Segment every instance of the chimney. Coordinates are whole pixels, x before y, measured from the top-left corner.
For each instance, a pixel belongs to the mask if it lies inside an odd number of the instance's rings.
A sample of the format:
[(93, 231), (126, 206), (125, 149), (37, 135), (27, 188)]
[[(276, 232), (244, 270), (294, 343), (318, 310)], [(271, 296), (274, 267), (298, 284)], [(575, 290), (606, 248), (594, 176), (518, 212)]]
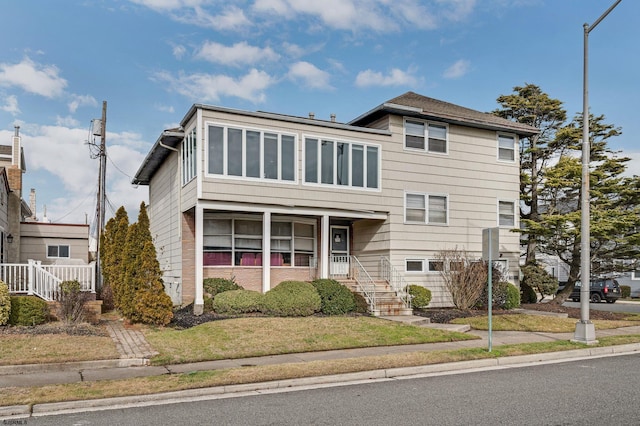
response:
[(332, 122), (336, 122), (336, 115), (335, 113), (331, 113), (330, 116), (330, 121)]
[(31, 188), (30, 193), (29, 203), (30, 209), (32, 213), (31, 219), (36, 220), (37, 220), (36, 213), (36, 190), (33, 188)]
[(315, 114), (313, 112), (309, 112), (309, 118), (311, 119), (315, 119)]
[(13, 139), (12, 150), (12, 165), (17, 166), (19, 169), (21, 166), (20, 157), (21, 139), (19, 133), (20, 126), (15, 126), (15, 131)]

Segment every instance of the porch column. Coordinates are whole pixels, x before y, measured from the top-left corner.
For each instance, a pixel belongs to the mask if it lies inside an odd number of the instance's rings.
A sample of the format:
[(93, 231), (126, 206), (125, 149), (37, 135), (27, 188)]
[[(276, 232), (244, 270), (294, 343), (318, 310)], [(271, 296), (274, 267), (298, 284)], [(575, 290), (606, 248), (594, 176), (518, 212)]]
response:
[(325, 279), (329, 278), (329, 265), (330, 261), (329, 244), (330, 231), (329, 228), (329, 215), (323, 215), (321, 221), (321, 254), (320, 258), (321, 262), (321, 267), (320, 278)]
[(263, 231), (262, 233), (263, 237), (262, 252), (263, 250), (262, 259), (262, 292), (265, 293), (270, 289), (271, 247), (271, 212), (265, 211), (263, 214)]
[(195, 212), (195, 290), (194, 315), (202, 315), (204, 310), (203, 285), (203, 211), (203, 207), (199, 205), (196, 205)]

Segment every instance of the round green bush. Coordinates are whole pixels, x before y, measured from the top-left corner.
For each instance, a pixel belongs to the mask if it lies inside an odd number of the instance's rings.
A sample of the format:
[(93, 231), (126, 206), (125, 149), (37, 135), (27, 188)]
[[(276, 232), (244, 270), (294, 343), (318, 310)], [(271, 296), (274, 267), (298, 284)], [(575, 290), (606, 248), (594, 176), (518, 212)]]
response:
[(504, 309), (512, 309), (516, 308), (520, 306), (520, 290), (514, 285), (510, 283), (507, 283), (506, 292), (506, 298), (504, 306)]
[(418, 308), (418, 309), (427, 307), (431, 300), (432, 296), (431, 291), (428, 289), (418, 285), (412, 284), (407, 286), (407, 291), (411, 297), (411, 303), (413, 308)]
[(622, 285), (620, 286), (621, 292), (621, 297), (624, 298), (630, 298), (631, 294), (631, 287), (627, 285)]
[(264, 313), (275, 316), (309, 316), (321, 310), (321, 299), (317, 291), (311, 283), (299, 281), (283, 281), (264, 295)]
[(11, 325), (15, 325), (30, 326), (42, 324), (47, 321), (49, 315), (48, 304), (43, 300), (34, 296), (13, 296), (11, 299), (11, 311), (8, 323)]
[(319, 294), (321, 301), (321, 312), (326, 315), (341, 315), (355, 311), (356, 305), (352, 292), (346, 287), (335, 280), (329, 279), (320, 279), (312, 281), (312, 284)]
[(5, 325), (8, 323), (11, 311), (11, 299), (7, 283), (0, 281), (0, 326)]
[(229, 279), (223, 278), (205, 278), (203, 282), (204, 291), (212, 297), (215, 297), (217, 294), (228, 291), (244, 289), (236, 283), (233, 278)]
[(262, 293), (256, 291), (246, 290), (232, 290), (218, 294), (213, 300), (212, 308), (214, 312), (224, 315), (237, 315), (257, 312), (261, 312), (264, 296)]
[(534, 289), (528, 285), (524, 284), (526, 283), (521, 283), (521, 287), (520, 291), (521, 295), (521, 303), (536, 303), (537, 301), (537, 296)]
[(355, 308), (355, 313), (362, 314), (367, 314), (369, 311), (369, 305), (366, 300), (364, 296), (361, 294), (356, 292), (352, 292), (352, 295), (354, 299), (356, 307)]

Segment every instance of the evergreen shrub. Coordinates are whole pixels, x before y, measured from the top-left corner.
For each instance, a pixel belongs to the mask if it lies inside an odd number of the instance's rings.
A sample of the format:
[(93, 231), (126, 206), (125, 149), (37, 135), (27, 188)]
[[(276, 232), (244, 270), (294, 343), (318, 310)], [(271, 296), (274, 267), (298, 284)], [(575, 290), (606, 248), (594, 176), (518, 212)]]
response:
[(138, 290), (136, 297), (136, 315), (131, 319), (137, 322), (148, 324), (161, 325), (167, 325), (173, 317), (173, 304), (171, 298), (164, 291), (162, 284), (156, 283), (153, 289), (145, 288)]
[(412, 284), (408, 285), (406, 290), (411, 297), (411, 301), (412, 307), (418, 309), (427, 307), (431, 300), (432, 296), (431, 291), (428, 289), (418, 285)]
[(11, 311), (11, 298), (7, 284), (1, 281), (0, 282), (0, 326), (5, 325), (8, 323)]
[[(624, 298), (630, 298), (631, 296), (631, 287), (627, 285), (622, 285), (620, 286), (621, 292), (621, 297)], [(1, 325), (1, 321), (0, 323)]]
[(237, 315), (249, 313), (261, 312), (264, 296), (262, 293), (255, 291), (239, 289), (240, 290), (234, 290), (226, 291), (217, 295), (213, 300), (213, 311), (219, 314), (226, 315)]
[(521, 303), (536, 303), (537, 301), (537, 296), (534, 289), (524, 283), (521, 283), (520, 295), (521, 297)]
[(231, 279), (221, 278), (207, 278), (203, 280), (203, 285), (205, 293), (209, 294), (211, 297), (215, 298), (216, 295), (220, 293), (235, 290), (240, 290), (244, 287), (239, 286), (232, 277)]
[(520, 306), (520, 290), (514, 285), (510, 283), (507, 283), (506, 292), (506, 298), (504, 306), (504, 309), (514, 309)]
[(49, 314), (47, 302), (35, 296), (11, 296), (11, 311), (8, 323), (12, 325), (32, 326), (42, 324), (47, 321)]
[(356, 307), (355, 308), (355, 313), (362, 314), (367, 314), (369, 311), (369, 306), (365, 298), (362, 294), (356, 292), (352, 292), (354, 299)]
[(346, 287), (335, 280), (331, 279), (317, 279), (311, 283), (315, 288), (319, 295), (321, 300), (321, 313), (328, 315), (341, 315), (352, 312), (356, 309), (356, 304), (352, 292)]
[(291, 316), (309, 316), (321, 310), (321, 300), (319, 294), (311, 283), (299, 281), (283, 281), (264, 295), (264, 308), (263, 312), (269, 315), (286, 317)]

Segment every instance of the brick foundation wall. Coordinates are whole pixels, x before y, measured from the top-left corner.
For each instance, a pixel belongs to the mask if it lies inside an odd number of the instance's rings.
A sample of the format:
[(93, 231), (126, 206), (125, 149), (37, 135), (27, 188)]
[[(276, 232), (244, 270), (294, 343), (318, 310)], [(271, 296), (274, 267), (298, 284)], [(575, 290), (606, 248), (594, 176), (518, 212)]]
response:
[[(234, 278), (235, 282), (247, 290), (262, 292), (262, 267), (205, 267), (203, 274), (204, 278), (224, 278), (229, 279)], [(309, 268), (305, 267), (295, 268), (287, 267), (271, 268), (271, 279), (270, 288), (274, 287), (281, 282), (289, 280), (306, 281), (310, 281), (314, 278), (310, 274)]]
[(195, 211), (192, 209), (182, 214), (182, 219), (181, 223), (182, 229), (182, 305), (189, 305), (195, 301)]
[[(93, 324), (97, 324), (101, 321), (102, 306), (103, 300), (90, 300), (85, 303), (84, 310), (84, 321)], [(58, 315), (60, 303), (56, 301), (48, 301), (47, 304), (49, 309), (49, 313), (52, 318), (59, 320)]]

